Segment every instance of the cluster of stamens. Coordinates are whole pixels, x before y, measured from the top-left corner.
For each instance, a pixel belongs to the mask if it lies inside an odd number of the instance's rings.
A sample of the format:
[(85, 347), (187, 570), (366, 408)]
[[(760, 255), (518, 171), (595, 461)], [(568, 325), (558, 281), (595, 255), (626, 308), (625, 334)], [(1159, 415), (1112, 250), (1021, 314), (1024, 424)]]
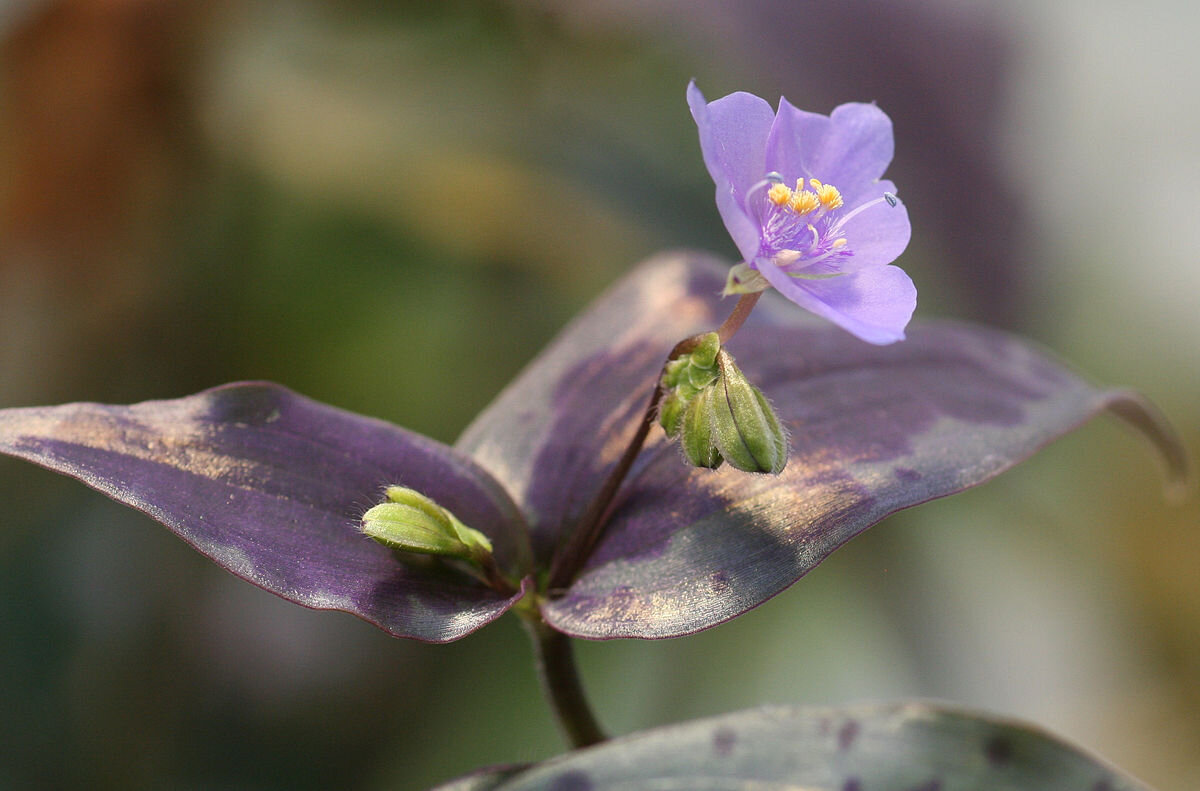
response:
[(839, 190), (831, 184), (825, 184), (812, 177), (808, 183), (812, 190), (807, 189), (803, 179), (798, 179), (794, 190), (781, 183), (772, 184), (766, 196), (775, 206), (784, 207), (803, 217), (819, 209), (822, 213), (834, 210), (843, 206), (844, 202)]

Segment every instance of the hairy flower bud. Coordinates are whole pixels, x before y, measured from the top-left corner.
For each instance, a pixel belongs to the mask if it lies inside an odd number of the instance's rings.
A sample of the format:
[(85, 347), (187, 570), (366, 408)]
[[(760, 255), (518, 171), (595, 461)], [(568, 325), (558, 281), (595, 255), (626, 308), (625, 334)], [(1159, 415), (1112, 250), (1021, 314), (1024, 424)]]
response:
[(672, 360), (665, 366), (661, 381), (664, 393), (657, 417), (667, 435), (678, 439), (687, 462), (694, 466), (716, 469), (726, 460), (738, 470), (779, 474), (787, 463), (788, 448), (786, 434), (763, 394), (745, 378), (733, 359), (722, 347), (718, 334), (714, 332), (702, 337), (692, 351)]
[(683, 415), (687, 402), (676, 393), (672, 391), (667, 394), (660, 403), (658, 413), (658, 421), (668, 436), (675, 436), (679, 428), (679, 422)]
[(722, 456), (714, 442), (714, 435), (712, 421), (713, 411), (711, 403), (718, 390), (717, 386), (713, 385), (700, 392), (688, 404), (683, 414), (679, 438), (682, 449), (689, 463), (695, 466), (715, 469), (722, 464)]
[(659, 408), (658, 421), (668, 436), (676, 436), (680, 429), (680, 421), (693, 399), (716, 380), (718, 373), (716, 361), (721, 345), (718, 334), (713, 332), (702, 337), (696, 347), (690, 352), (668, 362), (664, 369), (661, 381), (664, 396)]
[(711, 411), (712, 442), (723, 458), (736, 468), (743, 471), (779, 474), (786, 467), (788, 452), (787, 436), (773, 410), (760, 390), (748, 381), (737, 366), (732, 357), (722, 350), (717, 359), (720, 376), (711, 389), (712, 394), (707, 403)]
[(492, 545), (485, 535), (466, 526), (451, 513), (426, 496), (415, 490), (399, 486), (391, 486), (385, 491), (388, 501), (370, 508), (362, 517), (362, 532), (379, 542), (394, 549), (411, 552), (452, 557), (480, 564), (492, 554)]
[(695, 349), (690, 354), (691, 361), (694, 367), (711, 370), (715, 364), (721, 348), (720, 336), (715, 332), (711, 332), (704, 335)]

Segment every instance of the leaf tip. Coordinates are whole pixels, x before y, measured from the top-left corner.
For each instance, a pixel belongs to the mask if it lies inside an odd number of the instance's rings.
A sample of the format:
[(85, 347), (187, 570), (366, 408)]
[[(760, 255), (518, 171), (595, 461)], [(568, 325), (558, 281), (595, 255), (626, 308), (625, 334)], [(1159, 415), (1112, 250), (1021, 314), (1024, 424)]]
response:
[(1187, 448), (1174, 428), (1151, 402), (1139, 393), (1131, 390), (1119, 390), (1108, 395), (1106, 406), (1108, 411), (1136, 430), (1154, 446), (1164, 470), (1164, 495), (1169, 503), (1178, 504), (1188, 499), (1196, 489), (1197, 480), (1195, 464)]

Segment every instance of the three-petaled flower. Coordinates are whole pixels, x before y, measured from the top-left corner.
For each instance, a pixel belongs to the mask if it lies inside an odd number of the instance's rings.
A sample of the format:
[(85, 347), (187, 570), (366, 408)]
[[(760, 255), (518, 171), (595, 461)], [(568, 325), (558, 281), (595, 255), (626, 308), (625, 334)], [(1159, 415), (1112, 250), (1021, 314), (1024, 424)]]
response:
[(772, 285), (790, 300), (874, 345), (901, 341), (916, 304), (916, 289), (907, 274), (891, 264), (907, 246), (911, 230), (906, 210), (895, 197), (895, 185), (881, 178), (894, 153), (890, 119), (873, 104), (842, 104), (828, 116), (801, 111), (781, 97), (777, 113), (762, 98), (741, 91), (708, 103), (693, 82), (688, 89), (688, 102), (698, 127), (703, 158), (716, 185), (716, 201), (722, 218), (745, 262), (731, 274), (730, 291), (755, 291)]

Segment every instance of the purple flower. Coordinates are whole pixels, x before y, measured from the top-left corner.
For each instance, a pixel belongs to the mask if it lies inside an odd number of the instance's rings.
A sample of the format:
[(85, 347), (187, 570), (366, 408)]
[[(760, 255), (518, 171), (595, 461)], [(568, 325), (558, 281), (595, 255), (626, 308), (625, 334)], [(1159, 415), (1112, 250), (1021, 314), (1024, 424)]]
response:
[(734, 275), (730, 282), (736, 291), (755, 291), (772, 285), (791, 301), (875, 345), (900, 341), (917, 302), (915, 286), (901, 269), (890, 265), (908, 245), (911, 229), (906, 210), (894, 197), (895, 185), (881, 178), (894, 153), (891, 120), (873, 104), (843, 104), (827, 116), (801, 111), (781, 97), (777, 113), (762, 98), (741, 91), (708, 103), (693, 82), (688, 89), (688, 101), (698, 128), (704, 161), (716, 184), (716, 201), (723, 220), (746, 262)]

